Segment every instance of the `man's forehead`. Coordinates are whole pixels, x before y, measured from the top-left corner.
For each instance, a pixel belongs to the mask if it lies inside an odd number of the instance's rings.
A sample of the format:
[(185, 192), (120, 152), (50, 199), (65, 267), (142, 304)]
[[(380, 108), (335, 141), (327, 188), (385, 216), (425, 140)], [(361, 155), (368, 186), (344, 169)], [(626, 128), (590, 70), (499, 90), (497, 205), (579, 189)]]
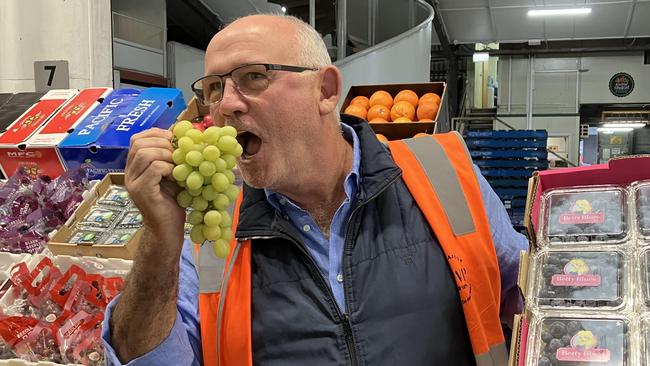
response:
[(285, 63), (293, 59), (295, 42), (292, 42), (291, 32), (285, 32), (279, 35), (278, 29), (268, 29), (263, 25), (256, 25), (248, 27), (244, 27), (240, 24), (233, 23), (215, 36), (210, 43), (206, 51), (206, 60), (205, 64), (206, 72), (226, 72), (241, 65), (253, 63)]

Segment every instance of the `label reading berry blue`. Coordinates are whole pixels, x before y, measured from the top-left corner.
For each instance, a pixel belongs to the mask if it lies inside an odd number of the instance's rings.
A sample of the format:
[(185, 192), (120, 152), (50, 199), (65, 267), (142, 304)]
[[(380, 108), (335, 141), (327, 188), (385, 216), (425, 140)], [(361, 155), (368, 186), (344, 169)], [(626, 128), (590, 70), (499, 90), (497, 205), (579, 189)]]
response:
[(589, 266), (584, 259), (572, 259), (564, 266), (564, 274), (557, 274), (552, 276), (551, 282), (553, 286), (600, 286), (601, 282), (601, 278), (599, 274), (591, 274)]

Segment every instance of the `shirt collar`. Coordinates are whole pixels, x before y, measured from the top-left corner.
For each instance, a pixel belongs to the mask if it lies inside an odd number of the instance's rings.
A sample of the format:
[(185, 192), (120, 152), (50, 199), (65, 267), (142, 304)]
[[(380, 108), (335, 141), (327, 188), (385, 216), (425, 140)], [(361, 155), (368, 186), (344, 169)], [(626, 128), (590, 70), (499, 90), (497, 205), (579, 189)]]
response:
[[(352, 143), (353, 151), (353, 160), (351, 169), (344, 181), (344, 190), (349, 201), (351, 201), (355, 195), (360, 184), (360, 173), (359, 171), (361, 154), (359, 138), (353, 128), (344, 123), (340, 123), (343, 137), (349, 142)], [(268, 202), (277, 210), (283, 212), (282, 207), (279, 200), (283, 199), (289, 201), (289, 199), (280, 194), (269, 189), (264, 189)]]

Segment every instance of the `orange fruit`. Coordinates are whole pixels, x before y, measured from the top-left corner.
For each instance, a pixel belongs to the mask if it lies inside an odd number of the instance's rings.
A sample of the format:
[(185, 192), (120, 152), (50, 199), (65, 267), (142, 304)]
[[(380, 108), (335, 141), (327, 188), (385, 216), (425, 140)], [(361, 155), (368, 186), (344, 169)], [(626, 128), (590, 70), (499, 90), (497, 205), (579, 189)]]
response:
[(392, 107), (393, 103), (393, 98), (389, 92), (382, 90), (378, 90), (372, 94), (369, 100), (369, 104), (371, 108), (372, 107), (376, 105), (382, 105), (388, 108), (389, 109)]
[(399, 117), (395, 119), (394, 118), (393, 122), (412, 122), (412, 120), (406, 117)]
[(367, 112), (365, 108), (360, 104), (351, 104), (345, 109), (344, 113), (347, 114), (351, 115), (356, 116), (362, 119), (366, 119)]
[(420, 119), (417, 121), (422, 122), (435, 122), (432, 119), (428, 118), (422, 118), (424, 119)]
[(379, 122), (389, 122), (385, 119), (380, 117), (377, 117), (373, 119), (368, 122), (374, 123)]
[(413, 136), (414, 138), (423, 137), (429, 136), (430, 135), (425, 133), (421, 132), (423, 133), (418, 133)]
[(386, 136), (385, 136), (382, 134), (376, 134), (377, 139), (380, 141), (387, 142), (389, 141)]
[(439, 108), (439, 104), (429, 101), (424, 103), (421, 101), (417, 109), (417, 117), (419, 120), (426, 119), (434, 119), (436, 116)]
[(426, 101), (432, 101), (440, 105), (441, 97), (434, 93), (429, 92), (431, 93), (426, 93), (420, 97), (420, 103), (422, 103)]
[(394, 104), (391, 110), (390, 114), (393, 121), (400, 117), (405, 117), (412, 121), (415, 117), (415, 113), (416, 111), (414, 106), (410, 102), (406, 101), (399, 101)]
[(406, 101), (413, 105), (415, 107), (417, 107), (419, 99), (417, 95), (414, 91), (407, 89), (401, 91), (396, 95), (394, 99), (394, 103), (396, 103), (400, 101)]
[(367, 119), (371, 121), (377, 118), (381, 118), (385, 120), (386, 121), (390, 121), (391, 119), (391, 114), (389, 108), (383, 105), (380, 104), (378, 105), (371, 106), (367, 113)]
[(355, 104), (359, 104), (363, 106), (366, 110), (370, 107), (368, 98), (364, 96), (356, 96), (351, 100), (350, 105)]

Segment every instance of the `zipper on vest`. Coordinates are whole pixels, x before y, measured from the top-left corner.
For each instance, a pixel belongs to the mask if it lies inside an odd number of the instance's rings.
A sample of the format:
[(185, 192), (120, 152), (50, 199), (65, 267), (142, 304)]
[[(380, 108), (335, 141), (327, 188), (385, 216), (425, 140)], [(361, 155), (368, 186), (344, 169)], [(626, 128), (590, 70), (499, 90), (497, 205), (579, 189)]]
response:
[(356, 352), (356, 347), (353, 334), (352, 329), (351, 323), (348, 315), (345, 312), (343, 315), (343, 321), (342, 321), (346, 343), (350, 354), (351, 364), (353, 366), (357, 366), (358, 364)]
[(341, 310), (337, 304), (332, 291), (313, 259), (301, 243), (291, 236), (285, 233), (280, 233), (282, 234), (271, 236), (257, 236), (243, 239), (243, 240), (252, 239), (267, 239), (278, 238), (288, 240), (294, 244), (308, 263), (307, 267), (318, 283), (321, 290), (325, 292), (328, 298), (332, 304), (335, 312), (336, 320), (340, 322), (343, 328), (344, 335), (351, 361), (351, 366), (357, 366), (358, 362), (356, 354), (356, 349), (351, 324), (348, 315), (341, 311)]

